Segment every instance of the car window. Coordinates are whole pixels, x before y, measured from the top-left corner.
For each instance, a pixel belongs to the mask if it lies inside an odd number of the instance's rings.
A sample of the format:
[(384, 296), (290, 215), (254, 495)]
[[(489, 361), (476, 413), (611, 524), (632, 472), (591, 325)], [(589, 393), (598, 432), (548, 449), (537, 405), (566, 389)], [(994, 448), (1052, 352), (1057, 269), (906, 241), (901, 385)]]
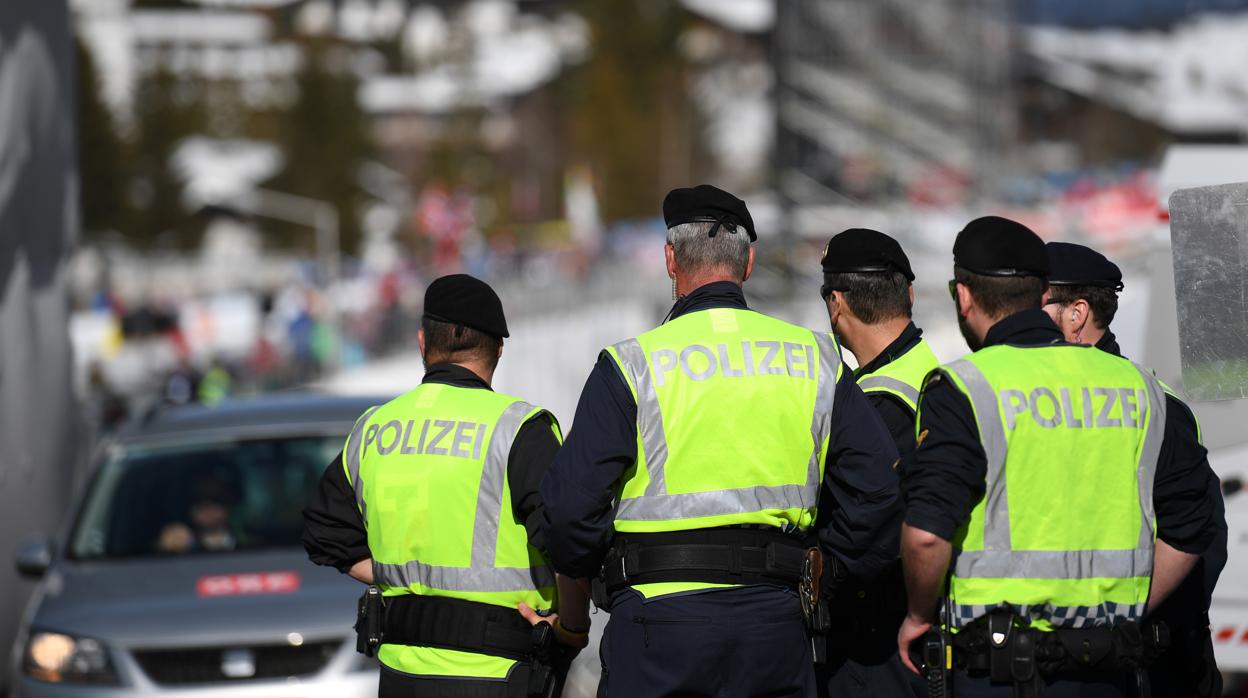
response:
[(301, 510), (321, 475), (340, 450), (344, 437), (316, 437), (243, 440), (170, 446), (128, 448), (105, 463), (95, 478), (69, 542), (71, 558), (139, 557), (221, 553), (280, 547), (299, 547), (302, 528)]

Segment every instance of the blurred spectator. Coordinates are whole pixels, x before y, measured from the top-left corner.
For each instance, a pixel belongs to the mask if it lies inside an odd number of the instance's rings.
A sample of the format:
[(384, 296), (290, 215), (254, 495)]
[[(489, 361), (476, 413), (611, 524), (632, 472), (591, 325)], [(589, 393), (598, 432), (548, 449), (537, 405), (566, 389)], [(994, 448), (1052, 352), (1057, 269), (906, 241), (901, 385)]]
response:
[(176, 369), (169, 375), (165, 382), (163, 398), (166, 403), (176, 405), (186, 404), (197, 399), (200, 387), (201, 378), (198, 372), (183, 358)]
[(197, 393), (199, 402), (207, 406), (213, 406), (230, 396), (233, 380), (228, 370), (223, 365), (214, 362), (210, 369), (205, 373), (199, 384)]

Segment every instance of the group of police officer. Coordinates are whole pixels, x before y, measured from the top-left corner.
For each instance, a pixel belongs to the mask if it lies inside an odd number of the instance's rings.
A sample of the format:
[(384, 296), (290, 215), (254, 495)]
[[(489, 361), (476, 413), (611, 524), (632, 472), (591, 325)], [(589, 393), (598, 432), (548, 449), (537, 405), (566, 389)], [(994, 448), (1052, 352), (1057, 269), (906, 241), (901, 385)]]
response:
[[(589, 640), (589, 600), (611, 615), (601, 643), (600, 696), (1142, 696), (1176, 696), (1214, 696), (1221, 689), (1208, 635), (1208, 597), (1226, 558), (1221, 494), (1190, 410), (1148, 370), (1122, 358), (1110, 328), (1122, 283), (1118, 267), (1087, 247), (1044, 242), (1020, 223), (992, 216), (973, 220), (957, 235), (949, 289), (970, 354), (942, 366), (911, 320), (914, 273), (899, 243), (881, 232), (852, 228), (830, 239), (821, 262), (831, 332), (812, 331), (749, 309), (742, 288), (755, 266), (754, 223), (742, 200), (713, 186), (672, 190), (662, 205), (668, 231), (665, 257), (676, 303), (661, 326), (603, 350), (585, 385), (567, 441), (550, 412), (489, 388), (508, 333), (501, 301), (485, 283), (464, 274), (440, 278), (428, 287), (419, 342), (427, 371), (421, 386), (362, 415), (305, 511), (305, 545), (313, 562), (333, 566), (368, 584), (357, 623), (360, 651), (378, 655), (382, 696), (517, 697), (558, 694), (571, 659)], [(856, 356), (857, 371), (842, 361), (842, 347)]]

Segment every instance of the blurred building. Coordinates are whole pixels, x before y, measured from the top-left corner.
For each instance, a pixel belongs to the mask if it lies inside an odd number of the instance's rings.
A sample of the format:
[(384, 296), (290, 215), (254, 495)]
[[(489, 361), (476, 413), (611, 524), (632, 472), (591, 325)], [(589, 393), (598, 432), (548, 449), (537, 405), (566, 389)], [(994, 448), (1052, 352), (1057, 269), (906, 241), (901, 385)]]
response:
[(779, 2), (772, 41), (777, 83), (776, 187), (783, 198), (796, 203), (901, 198), (944, 204), (963, 199), (968, 190), (977, 194), (1006, 170), (1012, 157), (1015, 131), (1013, 81), (1017, 44), (1008, 1), (1002, 0), (940, 0), (915, 4), (902, 0), (833, 0), (817, 3)]

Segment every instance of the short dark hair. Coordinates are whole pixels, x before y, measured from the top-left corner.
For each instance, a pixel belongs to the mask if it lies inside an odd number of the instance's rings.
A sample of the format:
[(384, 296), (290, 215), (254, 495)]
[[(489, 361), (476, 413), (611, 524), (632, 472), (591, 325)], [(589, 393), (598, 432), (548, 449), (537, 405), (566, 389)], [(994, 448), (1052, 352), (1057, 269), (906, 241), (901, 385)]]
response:
[(845, 294), (845, 301), (853, 315), (867, 325), (871, 325), (901, 317), (908, 319), (912, 317), (912, 304), (909, 292), (910, 283), (902, 272), (875, 273), (855, 272), (825, 273), (822, 291), (825, 298), (834, 290)]
[(1090, 307), (1094, 324), (1099, 329), (1106, 329), (1113, 320), (1118, 308), (1118, 297), (1116, 292), (1112, 287), (1097, 286), (1055, 285), (1050, 287), (1049, 301), (1066, 306), (1080, 299), (1084, 299)]
[(503, 339), (460, 324), (437, 320), (425, 315), (422, 319), (422, 328), (425, 334), (425, 353), (426, 363), (432, 363), (474, 361), (487, 361), (492, 368), (497, 365), (499, 348), (503, 345)]
[(1047, 280), (1039, 276), (994, 276), (977, 274), (955, 265), (955, 280), (968, 287), (976, 302), (988, 317), (998, 319), (1027, 309), (1039, 309), (1042, 305), (1043, 294), (1048, 286)]

